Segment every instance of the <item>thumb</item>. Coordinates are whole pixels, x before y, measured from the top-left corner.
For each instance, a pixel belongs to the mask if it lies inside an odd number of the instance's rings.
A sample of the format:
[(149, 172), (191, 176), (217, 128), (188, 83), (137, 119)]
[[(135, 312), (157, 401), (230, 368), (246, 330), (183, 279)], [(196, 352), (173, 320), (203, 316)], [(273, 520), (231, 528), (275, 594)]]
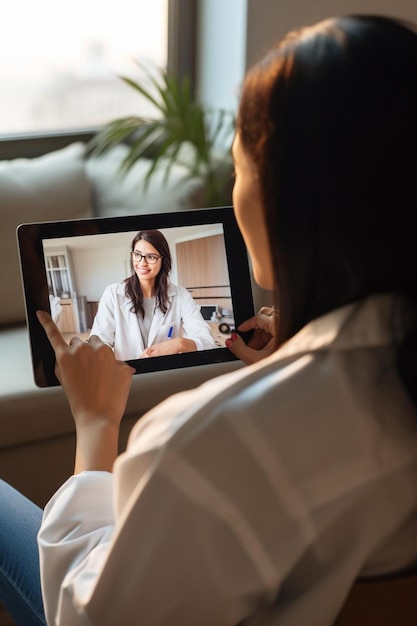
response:
[(252, 348), (248, 347), (240, 336), (236, 333), (232, 333), (231, 338), (227, 339), (225, 343), (226, 347), (238, 358), (247, 364), (253, 363), (261, 359), (263, 355), (259, 351)]

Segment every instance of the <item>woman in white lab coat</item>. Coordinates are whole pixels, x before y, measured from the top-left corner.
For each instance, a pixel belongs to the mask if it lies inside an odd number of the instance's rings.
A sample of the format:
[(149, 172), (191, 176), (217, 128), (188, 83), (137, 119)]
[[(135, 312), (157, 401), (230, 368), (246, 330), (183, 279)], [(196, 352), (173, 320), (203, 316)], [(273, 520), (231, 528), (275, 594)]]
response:
[(185, 288), (171, 283), (169, 279), (172, 264), (169, 245), (162, 232), (155, 230), (138, 231), (132, 242), (130, 255), (133, 274), (122, 282), (109, 285), (101, 297), (90, 335), (97, 335), (105, 343), (113, 348), (116, 358), (120, 360), (131, 360), (140, 358), (182, 353), (215, 348), (216, 344), (209, 327), (202, 315), (199, 307)]

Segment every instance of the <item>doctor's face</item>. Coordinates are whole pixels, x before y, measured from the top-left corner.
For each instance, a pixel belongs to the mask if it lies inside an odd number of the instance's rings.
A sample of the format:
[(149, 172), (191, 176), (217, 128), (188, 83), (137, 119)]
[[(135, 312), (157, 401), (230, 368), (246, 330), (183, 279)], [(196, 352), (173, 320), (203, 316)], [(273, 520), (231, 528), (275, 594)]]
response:
[(141, 284), (153, 284), (161, 269), (162, 261), (162, 257), (157, 249), (152, 244), (142, 239), (136, 242), (132, 256), (132, 262), (134, 270)]

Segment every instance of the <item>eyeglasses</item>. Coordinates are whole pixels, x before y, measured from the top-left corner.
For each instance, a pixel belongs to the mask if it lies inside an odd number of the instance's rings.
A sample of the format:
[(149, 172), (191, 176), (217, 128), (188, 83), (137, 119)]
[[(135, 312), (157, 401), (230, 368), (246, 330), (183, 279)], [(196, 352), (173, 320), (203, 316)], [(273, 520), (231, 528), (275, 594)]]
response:
[(139, 252), (138, 251), (134, 251), (132, 252), (131, 253), (132, 259), (139, 262), (143, 259), (144, 259), (146, 263), (151, 265), (156, 264), (158, 260), (163, 258), (164, 257), (154, 254), (147, 254), (143, 255)]

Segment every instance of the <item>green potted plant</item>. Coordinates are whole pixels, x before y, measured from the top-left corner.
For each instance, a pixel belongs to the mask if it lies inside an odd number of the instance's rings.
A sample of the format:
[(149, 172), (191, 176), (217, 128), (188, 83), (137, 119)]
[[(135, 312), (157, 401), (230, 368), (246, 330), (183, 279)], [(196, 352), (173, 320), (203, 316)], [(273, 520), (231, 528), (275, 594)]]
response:
[(186, 173), (181, 182), (196, 178), (202, 180), (205, 193), (204, 206), (218, 206), (231, 203), (231, 180), (232, 166), (230, 149), (235, 126), (234, 114), (225, 110), (209, 108), (198, 102), (194, 96), (188, 76), (180, 79), (167, 71), (137, 63), (144, 74), (144, 79), (140, 82), (126, 76), (119, 76), (123, 81), (147, 100), (155, 110), (155, 116), (150, 117), (134, 116), (121, 117), (106, 124), (99, 130), (91, 142), (92, 153), (97, 155), (122, 142), (128, 143), (129, 150), (121, 165), (121, 173), (127, 173), (137, 160), (144, 157), (150, 159), (150, 166), (145, 179), (144, 189), (146, 189), (153, 174), (160, 167), (164, 167), (164, 182), (168, 183), (171, 166), (175, 163), (185, 166)]

